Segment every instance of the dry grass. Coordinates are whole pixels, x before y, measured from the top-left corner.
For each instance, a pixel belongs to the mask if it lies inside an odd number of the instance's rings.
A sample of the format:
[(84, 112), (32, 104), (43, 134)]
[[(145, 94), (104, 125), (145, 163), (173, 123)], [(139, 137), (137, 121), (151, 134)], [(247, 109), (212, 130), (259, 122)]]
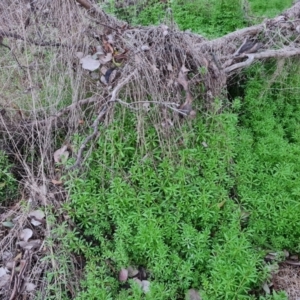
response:
[(287, 294), (289, 298), (289, 300), (299, 300), (300, 298), (300, 273), (299, 266), (293, 266), (285, 264), (281, 265), (277, 273), (273, 276), (272, 280), (274, 289), (278, 291), (282, 290), (286, 291)]

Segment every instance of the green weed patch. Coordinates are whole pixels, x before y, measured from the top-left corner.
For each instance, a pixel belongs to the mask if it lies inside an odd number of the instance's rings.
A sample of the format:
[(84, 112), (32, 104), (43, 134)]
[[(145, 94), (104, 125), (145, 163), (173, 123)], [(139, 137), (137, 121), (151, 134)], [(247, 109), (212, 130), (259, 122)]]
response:
[[(296, 93), (283, 87), (292, 80), (297, 86), (300, 78), (296, 67), (286, 79), (284, 72), (279, 80), (268, 86), (264, 79), (270, 71), (262, 67), (254, 67), (248, 73), (249, 78), (244, 99), (236, 99), (231, 107), (221, 113), (202, 116), (179, 129), (177, 138), (165, 148), (161, 146), (160, 139), (150, 120), (145, 122), (144, 143), (140, 143), (137, 116), (128, 111), (120, 109), (113, 123), (102, 131), (98, 144), (87, 165), (88, 172), (68, 182), (71, 198), (69, 212), (81, 229), (72, 244), (73, 250), (85, 250), (87, 261), (87, 275), (79, 299), (104, 299), (182, 299), (189, 288), (199, 288), (203, 299), (257, 299), (255, 295), (269, 276), (269, 266), (263, 261), (267, 251), (299, 251), (299, 182), (300, 150), (298, 129), (300, 108)], [(150, 292), (145, 296), (132, 280), (126, 288), (117, 280), (117, 273), (122, 267), (142, 266), (147, 270), (151, 286)], [(284, 293), (276, 294), (263, 299), (285, 299)]]

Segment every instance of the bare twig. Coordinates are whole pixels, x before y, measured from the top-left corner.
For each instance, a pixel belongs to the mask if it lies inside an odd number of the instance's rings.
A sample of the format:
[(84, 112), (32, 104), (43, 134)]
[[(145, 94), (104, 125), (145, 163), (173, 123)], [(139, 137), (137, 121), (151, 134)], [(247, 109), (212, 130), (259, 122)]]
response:
[(107, 111), (107, 106), (105, 105), (104, 107), (98, 115), (96, 119), (94, 121), (92, 125), (93, 130), (92, 134), (91, 134), (87, 137), (86, 138), (81, 145), (78, 151), (77, 158), (75, 162), (72, 166), (68, 167), (67, 170), (70, 171), (80, 167), (82, 160), (83, 151), (84, 151), (88, 143), (97, 136), (98, 132), (98, 126), (101, 120), (104, 116)]
[[(103, 108), (100, 112), (97, 117), (92, 124), (93, 132), (88, 136), (86, 138), (82, 143), (78, 151), (77, 158), (74, 164), (66, 169), (69, 171), (77, 168), (81, 166), (82, 160), (83, 151), (84, 151), (88, 143), (97, 136), (98, 132), (98, 127), (101, 120), (103, 118), (107, 111), (107, 104), (105, 104)], [(111, 94), (111, 98), (108, 102), (112, 102), (116, 101), (117, 96), (122, 87), (130, 81), (132, 77), (133, 77), (137, 74), (137, 70), (135, 70), (115, 87)]]

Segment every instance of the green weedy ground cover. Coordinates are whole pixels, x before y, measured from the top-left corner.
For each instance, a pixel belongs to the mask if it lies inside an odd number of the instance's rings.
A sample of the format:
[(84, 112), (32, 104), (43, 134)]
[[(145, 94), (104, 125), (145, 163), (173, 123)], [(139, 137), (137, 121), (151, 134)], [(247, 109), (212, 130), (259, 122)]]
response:
[[(249, 79), (244, 100), (236, 99), (228, 109), (219, 114), (200, 116), (190, 124), (186, 124), (178, 130), (177, 141), (183, 139), (183, 143), (174, 142), (168, 144), (161, 141), (150, 121), (145, 122), (145, 143), (140, 143), (137, 116), (128, 111), (119, 110), (114, 122), (107, 129), (103, 129), (96, 149), (89, 161), (87, 173), (69, 182), (71, 199), (70, 212), (81, 230), (80, 248), (85, 250), (88, 263), (87, 277), (83, 284), (84, 289), (77, 299), (142, 299), (141, 292), (136, 287), (131, 290), (121, 289), (114, 273), (104, 261), (109, 259), (117, 270), (130, 265), (143, 265), (150, 272), (151, 292), (144, 299), (182, 299), (186, 290), (192, 287), (200, 289), (203, 299), (256, 299), (253, 294), (269, 276), (268, 268), (263, 259), (266, 251), (299, 251), (299, 182), (300, 150), (298, 129), (299, 125), (300, 102), (294, 90), (283, 88), (292, 83), (298, 86), (300, 78), (296, 69), (284, 74), (266, 90), (268, 83), (264, 80), (270, 71), (262, 67), (254, 67), (248, 73)], [(283, 294), (271, 296), (267, 299), (286, 299)]]
[(16, 194), (18, 185), (16, 180), (12, 174), (11, 171), (12, 165), (9, 161), (6, 155), (0, 150), (0, 203), (2, 203), (7, 200), (8, 201), (13, 198)]
[[(275, 78), (276, 68), (272, 65), (256, 66), (247, 71), (243, 97), (235, 99), (221, 114), (213, 113), (200, 115), (197, 119), (178, 127), (176, 138), (162, 139), (151, 120), (145, 116), (142, 123), (139, 116), (119, 107), (113, 123), (107, 128), (102, 128), (97, 146), (86, 166), (87, 172), (69, 181), (68, 186), (71, 200), (68, 210), (80, 229), (68, 238), (70, 248), (85, 254), (87, 260), (86, 277), (82, 284), (82, 291), (76, 299), (183, 299), (186, 291), (192, 287), (200, 290), (203, 299), (287, 299), (283, 292), (263, 297), (261, 286), (270, 276), (270, 266), (263, 261), (267, 251), (280, 251), (287, 249), (291, 252), (299, 252), (299, 217), (300, 213), (299, 202), (300, 137), (299, 132), (300, 105), (297, 90), (300, 80), (297, 64), (287, 66)], [(213, 7), (202, 1), (203, 10), (196, 10), (193, 2), (189, 2), (182, 8), (179, 1), (172, 2), (175, 21), (199, 32), (204, 28), (201, 20), (206, 22), (205, 33), (209, 35), (222, 34), (243, 26), (242, 10), (236, 1), (220, 1)], [(129, 265), (143, 265), (150, 273), (151, 293), (144, 295), (132, 281), (130, 289), (123, 289), (116, 278), (118, 270)], [(162, 10), (161, 4), (156, 2), (151, 8), (143, 10), (136, 21), (144, 24), (155, 23)], [(263, 9), (251, 1), (257, 13)], [(201, 14), (192, 18), (192, 12)]]

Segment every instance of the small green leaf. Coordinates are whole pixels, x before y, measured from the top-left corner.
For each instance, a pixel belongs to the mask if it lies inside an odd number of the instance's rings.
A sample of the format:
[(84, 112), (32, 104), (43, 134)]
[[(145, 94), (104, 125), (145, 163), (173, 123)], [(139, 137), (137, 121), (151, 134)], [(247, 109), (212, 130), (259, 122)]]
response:
[(13, 223), (10, 221), (4, 221), (6, 222), (2, 222), (2, 224), (4, 227), (13, 228), (14, 227), (14, 223)]

